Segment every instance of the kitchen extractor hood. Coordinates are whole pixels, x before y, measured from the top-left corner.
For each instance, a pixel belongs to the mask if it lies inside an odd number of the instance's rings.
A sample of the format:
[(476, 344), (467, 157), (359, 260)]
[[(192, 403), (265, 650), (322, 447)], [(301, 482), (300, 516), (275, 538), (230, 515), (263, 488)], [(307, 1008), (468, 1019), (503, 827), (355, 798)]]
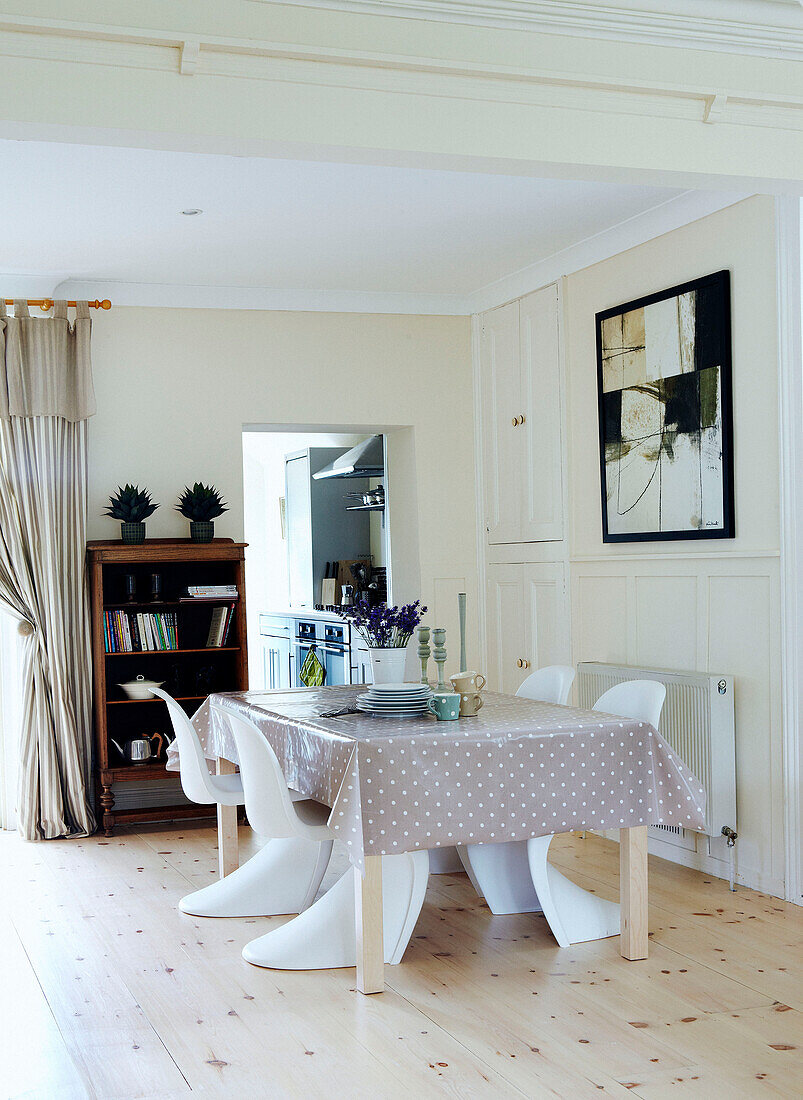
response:
[(383, 437), (378, 434), (364, 440), (312, 475), (314, 479), (384, 477)]

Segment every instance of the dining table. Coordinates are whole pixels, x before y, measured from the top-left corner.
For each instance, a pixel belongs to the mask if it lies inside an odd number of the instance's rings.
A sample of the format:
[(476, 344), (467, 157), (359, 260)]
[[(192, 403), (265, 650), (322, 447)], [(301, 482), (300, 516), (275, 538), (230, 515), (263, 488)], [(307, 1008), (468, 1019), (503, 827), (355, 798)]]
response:
[[(382, 937), (382, 856), (455, 846), (504, 843), (577, 830), (620, 830), (620, 955), (628, 961), (643, 960), (648, 956), (647, 826), (655, 823), (700, 831), (705, 825), (705, 793), (699, 781), (654, 728), (643, 721), (487, 691), (479, 714), (453, 721), (437, 721), (433, 715), (399, 718), (370, 715), (355, 708), (362, 686), (334, 686), (271, 691), (264, 690), (211, 694), (192, 718), (206, 755), (223, 775), (238, 765), (236, 743), (225, 714), (227, 709), (248, 716), (272, 746), (289, 787), (331, 808), (328, 825), (343, 844), (356, 871), (357, 989), (366, 994), (384, 990), (384, 961)], [(236, 808), (217, 807), (221, 876), (238, 866)]]

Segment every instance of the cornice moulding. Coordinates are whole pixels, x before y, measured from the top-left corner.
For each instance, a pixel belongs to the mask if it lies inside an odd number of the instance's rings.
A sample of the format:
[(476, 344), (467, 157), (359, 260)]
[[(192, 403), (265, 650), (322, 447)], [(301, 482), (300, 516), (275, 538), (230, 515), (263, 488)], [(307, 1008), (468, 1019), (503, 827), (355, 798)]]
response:
[[(564, 35), (755, 54), (774, 58), (803, 56), (803, 12), (797, 0), (707, 0), (705, 16), (701, 14), (701, 0), (622, 0), (617, 4), (602, 4), (580, 0), (281, 0), (293, 6), (414, 19), (518, 29)], [(253, 3), (272, 5), (277, 0), (249, 0)]]

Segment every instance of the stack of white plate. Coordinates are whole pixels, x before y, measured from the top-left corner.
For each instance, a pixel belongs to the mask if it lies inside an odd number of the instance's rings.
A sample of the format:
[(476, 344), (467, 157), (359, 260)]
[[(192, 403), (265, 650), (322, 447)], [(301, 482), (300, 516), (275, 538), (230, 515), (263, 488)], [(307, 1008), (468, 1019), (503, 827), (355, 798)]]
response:
[(372, 684), (366, 692), (357, 698), (356, 705), (360, 711), (377, 716), (400, 718), (421, 716), (427, 713), (427, 705), (432, 693), (430, 688), (424, 684), (406, 683)]

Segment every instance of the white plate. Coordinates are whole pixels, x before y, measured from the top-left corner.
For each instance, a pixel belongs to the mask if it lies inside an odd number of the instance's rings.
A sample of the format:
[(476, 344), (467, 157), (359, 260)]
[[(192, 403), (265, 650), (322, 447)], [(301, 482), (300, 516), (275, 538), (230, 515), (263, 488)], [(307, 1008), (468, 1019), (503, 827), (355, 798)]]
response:
[(428, 713), (428, 709), (426, 706), (406, 707), (383, 707), (379, 708), (357, 702), (357, 707), (361, 712), (372, 714), (393, 716), (408, 715), (423, 715)]
[(404, 705), (428, 702), (430, 695), (407, 696), (372, 696), (366, 693), (364, 697), (366, 700), (377, 705)]
[(419, 706), (426, 705), (429, 700), (428, 696), (410, 699), (378, 699), (365, 696), (361, 701), (373, 707), (396, 707)]
[(379, 693), (418, 692), (431, 690), (427, 685), (410, 682), (405, 683), (371, 684), (369, 690), (373, 693)]
[(365, 693), (366, 697), (378, 702), (413, 701), (418, 701), (423, 699), (427, 699), (431, 696), (430, 692), (392, 694), (388, 693), (377, 694), (370, 692)]
[(365, 706), (374, 709), (386, 709), (388, 708), (395, 709), (425, 708), (428, 704), (428, 698), (423, 698), (419, 700), (399, 701), (392, 700), (384, 701), (378, 701), (365, 697), (357, 701), (359, 705)]

